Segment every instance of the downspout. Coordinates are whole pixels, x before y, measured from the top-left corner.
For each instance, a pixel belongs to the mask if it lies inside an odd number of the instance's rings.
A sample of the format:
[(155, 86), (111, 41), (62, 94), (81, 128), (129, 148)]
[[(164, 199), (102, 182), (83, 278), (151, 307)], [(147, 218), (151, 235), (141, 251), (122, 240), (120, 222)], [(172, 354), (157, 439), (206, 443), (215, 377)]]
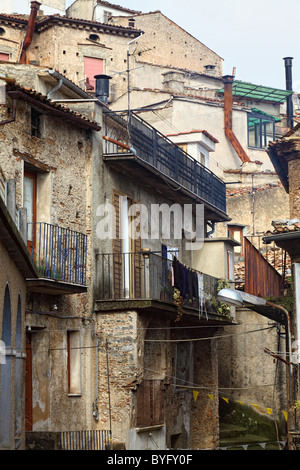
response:
[(21, 64), (25, 64), (27, 63), (26, 52), (29, 46), (31, 45), (35, 26), (36, 21), (37, 13), (40, 7), (41, 3), (40, 3), (36, 1), (32, 1), (31, 4), (31, 12), (28, 21), (25, 38), (23, 44), (22, 43), (22, 48), (20, 56), (20, 62)]
[(48, 92), (47, 97), (47, 99), (50, 99), (52, 94), (53, 94), (60, 89), (63, 83), (63, 81), (64, 80), (60, 79), (58, 84), (52, 89)]
[(223, 76), (224, 90), (224, 124), (225, 134), (234, 149), (242, 162), (249, 162), (250, 160), (232, 129), (233, 128), (232, 121), (232, 106), (233, 102), (232, 95), (232, 84), (234, 80), (234, 77), (230, 75)]

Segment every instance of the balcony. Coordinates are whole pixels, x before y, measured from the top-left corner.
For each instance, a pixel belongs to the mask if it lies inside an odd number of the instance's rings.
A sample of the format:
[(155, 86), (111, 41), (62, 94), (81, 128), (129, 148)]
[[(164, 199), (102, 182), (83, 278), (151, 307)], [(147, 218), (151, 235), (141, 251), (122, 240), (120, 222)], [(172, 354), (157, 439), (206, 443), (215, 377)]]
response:
[(27, 223), (27, 245), (38, 270), (39, 279), (27, 279), (27, 286), (29, 291), (56, 295), (60, 295), (87, 292), (86, 274), (87, 248), (87, 236), (81, 233), (46, 223)]
[(227, 307), (218, 303), (217, 297), (219, 279), (187, 268), (177, 260), (180, 268), (186, 269), (190, 273), (194, 273), (197, 283), (197, 287), (189, 289), (192, 284), (186, 284), (186, 289), (179, 289), (174, 281), (174, 268), (172, 259), (162, 257), (161, 253), (144, 251), (132, 253), (112, 253), (98, 254), (96, 258), (96, 283), (97, 289), (96, 296), (97, 300), (95, 309), (97, 313), (112, 311), (124, 311), (142, 309), (151, 312), (159, 310), (169, 314), (171, 318), (179, 319), (183, 316), (189, 315), (189, 318), (193, 318), (213, 322), (231, 323), (230, 313)]
[(104, 159), (108, 165), (117, 170), (138, 179), (143, 186), (147, 187), (152, 191), (154, 190), (182, 204), (194, 202), (204, 204), (206, 219), (217, 222), (229, 220), (226, 214), (226, 188), (224, 182), (199, 162), (191, 157), (179, 147), (159, 132), (136, 114), (116, 113), (105, 111), (104, 116)]

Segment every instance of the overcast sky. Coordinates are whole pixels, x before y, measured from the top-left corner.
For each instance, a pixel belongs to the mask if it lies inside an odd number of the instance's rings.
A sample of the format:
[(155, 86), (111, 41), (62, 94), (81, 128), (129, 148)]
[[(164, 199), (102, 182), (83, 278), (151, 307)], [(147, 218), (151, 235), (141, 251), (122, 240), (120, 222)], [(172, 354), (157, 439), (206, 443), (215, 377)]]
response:
[[(144, 12), (159, 10), (219, 55), (224, 59), (224, 74), (231, 74), (234, 67), (236, 68), (236, 79), (251, 82), (256, 84), (285, 89), (285, 81), (284, 56), (293, 57), (293, 89), (300, 92), (300, 55), (299, 44), (300, 34), (299, 30), (300, 0), (246, 0), (216, 0), (212, 2), (204, 0), (117, 0), (111, 2), (127, 8)], [(18, 0), (17, 5), (20, 12), (27, 10), (28, 0)], [(15, 0), (0, 0), (1, 11), (3, 11), (10, 1), (15, 4)], [(74, 0), (66, 0), (67, 8)]]

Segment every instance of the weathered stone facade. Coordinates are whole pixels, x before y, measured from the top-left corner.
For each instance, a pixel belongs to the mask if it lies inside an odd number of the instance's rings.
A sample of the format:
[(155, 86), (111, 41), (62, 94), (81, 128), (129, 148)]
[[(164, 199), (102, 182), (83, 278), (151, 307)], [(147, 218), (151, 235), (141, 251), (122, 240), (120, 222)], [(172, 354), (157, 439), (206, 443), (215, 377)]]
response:
[[(88, 120), (68, 110), (57, 107), (33, 90), (6, 81), (6, 104), (1, 106), (1, 121), (11, 117), (12, 99), (8, 93), (17, 93), (15, 120), (1, 126), (1, 139), (5, 143), (1, 151), (0, 162), (7, 179), (16, 179), (17, 206), (23, 207), (25, 199), (24, 190), (25, 171), (30, 171), (36, 177), (36, 221), (49, 227), (60, 227), (73, 233), (91, 233), (92, 211), (90, 182), (91, 168), (91, 146)], [(74, 289), (69, 291), (71, 295), (62, 295), (59, 291), (59, 282), (50, 286), (40, 287), (33, 283), (29, 289), (27, 284), (26, 317), (27, 347), (31, 349), (32, 406), (29, 423), (27, 414), (26, 428), (35, 431), (48, 431), (91, 427), (92, 420), (93, 382), (91, 375), (91, 365), (94, 359), (90, 349), (94, 343), (90, 293), (83, 293), (86, 289)], [(82, 374), (79, 393), (75, 396), (68, 392), (67, 341), (68, 331), (79, 331), (82, 354)], [(32, 121), (31, 114), (32, 106), (41, 113), (39, 117), (40, 132), (38, 136), (32, 136)], [(87, 283), (91, 285), (91, 239), (88, 243), (88, 270)], [(36, 68), (27, 66), (26, 73), (36, 80)], [(10, 68), (8, 75), (13, 78)], [(37, 240), (36, 245), (42, 242)]]

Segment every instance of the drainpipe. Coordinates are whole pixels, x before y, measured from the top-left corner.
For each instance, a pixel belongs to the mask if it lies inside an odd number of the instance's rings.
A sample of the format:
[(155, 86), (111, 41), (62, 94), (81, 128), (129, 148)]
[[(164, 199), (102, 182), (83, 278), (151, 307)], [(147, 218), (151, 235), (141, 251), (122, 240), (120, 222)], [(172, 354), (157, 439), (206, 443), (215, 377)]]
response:
[[(291, 57), (286, 57), (283, 59), (285, 63), (286, 81), (286, 90), (291, 91), (293, 90), (292, 85), (292, 62), (293, 58)], [(286, 98), (287, 109), (287, 125), (291, 130), (293, 127), (293, 104), (292, 95), (291, 95)]]
[(223, 76), (224, 90), (224, 122), (225, 134), (228, 139), (236, 152), (243, 163), (250, 161), (250, 159), (244, 150), (242, 146), (233, 131), (232, 109), (233, 100), (232, 97), (232, 84), (234, 80), (234, 77), (230, 75)]
[(63, 83), (63, 81), (64, 80), (60, 79), (58, 85), (57, 85), (52, 89), (48, 92), (47, 97), (47, 99), (50, 99), (52, 95), (53, 94), (60, 89)]
[(20, 63), (22, 64), (26, 64), (26, 52), (29, 46), (31, 45), (36, 21), (37, 13), (40, 7), (41, 3), (40, 3), (36, 1), (32, 1), (31, 4), (31, 12), (28, 21), (25, 38), (23, 43), (21, 52), (20, 57)]

